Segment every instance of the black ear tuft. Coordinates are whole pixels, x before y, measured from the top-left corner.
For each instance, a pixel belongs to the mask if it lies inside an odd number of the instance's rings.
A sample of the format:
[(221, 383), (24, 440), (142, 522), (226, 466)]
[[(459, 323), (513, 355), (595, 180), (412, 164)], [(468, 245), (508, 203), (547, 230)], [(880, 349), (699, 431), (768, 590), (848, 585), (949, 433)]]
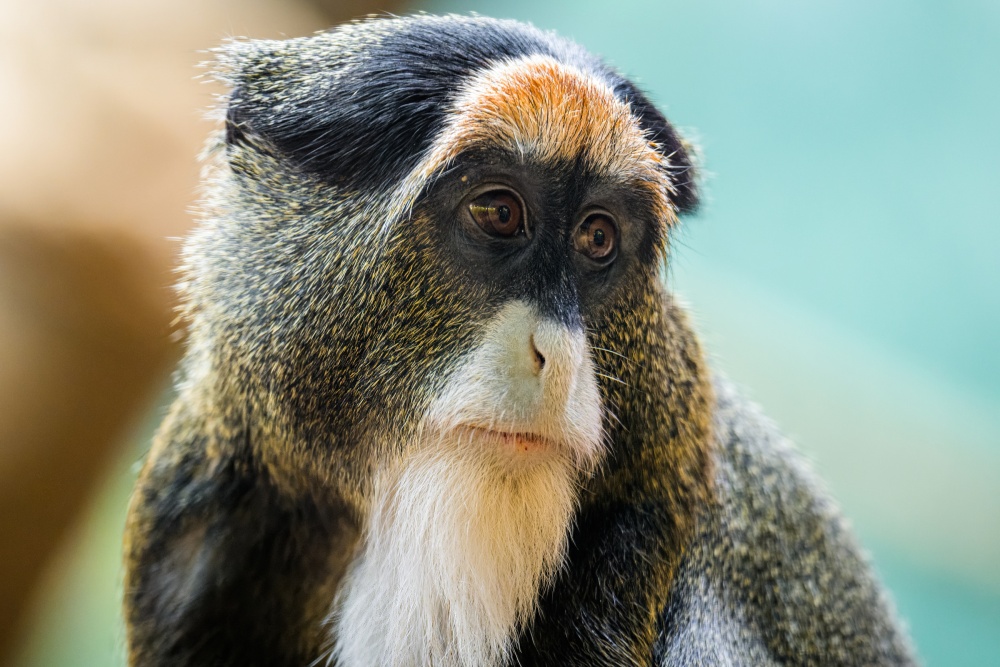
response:
[(675, 191), (674, 203), (679, 213), (693, 213), (699, 205), (698, 176), (693, 147), (681, 137), (663, 115), (641, 91), (628, 81), (624, 81), (616, 87), (616, 94), (628, 102), (643, 129), (648, 132), (649, 138), (657, 144), (664, 156), (668, 158)]
[(225, 122), (225, 141), (227, 145), (241, 144), (246, 141), (246, 136), (236, 111), (238, 106), (232, 101), (238, 99), (238, 90), (234, 90), (230, 96), (230, 103), (226, 111)]

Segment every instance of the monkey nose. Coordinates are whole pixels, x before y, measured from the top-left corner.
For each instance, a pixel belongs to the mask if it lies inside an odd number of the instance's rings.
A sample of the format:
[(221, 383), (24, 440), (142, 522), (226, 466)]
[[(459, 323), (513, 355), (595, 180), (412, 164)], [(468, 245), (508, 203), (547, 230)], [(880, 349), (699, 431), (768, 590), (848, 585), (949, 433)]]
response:
[(542, 318), (535, 326), (528, 339), (530, 357), (528, 361), (541, 393), (539, 397), (543, 403), (551, 406), (562, 405), (568, 398), (585, 355), (585, 342), (583, 333), (566, 327), (559, 323)]
[(540, 374), (544, 369), (546, 361), (545, 355), (539, 350), (535, 340), (535, 336), (533, 333), (528, 340), (533, 353), (533, 370), (536, 375)]

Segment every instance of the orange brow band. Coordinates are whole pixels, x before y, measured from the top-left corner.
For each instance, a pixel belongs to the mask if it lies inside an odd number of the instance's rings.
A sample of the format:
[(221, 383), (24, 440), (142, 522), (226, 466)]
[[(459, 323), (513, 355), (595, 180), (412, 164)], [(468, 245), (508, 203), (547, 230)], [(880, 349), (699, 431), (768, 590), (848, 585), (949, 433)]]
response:
[(474, 145), (495, 146), (513, 150), (522, 157), (549, 163), (579, 160), (594, 173), (646, 189), (653, 194), (658, 219), (668, 228), (674, 224), (677, 216), (670, 200), (674, 190), (667, 171), (669, 164), (639, 125), (628, 104), (617, 98), (605, 82), (574, 67), (563, 64), (548, 56), (531, 56), (515, 60), (501, 62), (475, 76), (459, 93), (452, 107), (449, 120), (423, 159), (404, 181), (400, 208), (409, 208), (426, 182), (445, 169), (461, 151)]

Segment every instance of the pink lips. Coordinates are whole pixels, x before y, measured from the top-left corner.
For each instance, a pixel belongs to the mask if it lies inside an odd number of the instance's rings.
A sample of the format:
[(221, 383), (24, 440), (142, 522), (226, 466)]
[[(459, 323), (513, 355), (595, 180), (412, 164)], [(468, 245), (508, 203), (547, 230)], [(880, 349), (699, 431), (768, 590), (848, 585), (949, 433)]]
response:
[(553, 447), (554, 443), (548, 439), (538, 434), (527, 432), (511, 432), (501, 431), (475, 426), (463, 426), (459, 429), (469, 433), (478, 439), (483, 439), (494, 442), (504, 449), (508, 449), (520, 453), (527, 453), (546, 450)]

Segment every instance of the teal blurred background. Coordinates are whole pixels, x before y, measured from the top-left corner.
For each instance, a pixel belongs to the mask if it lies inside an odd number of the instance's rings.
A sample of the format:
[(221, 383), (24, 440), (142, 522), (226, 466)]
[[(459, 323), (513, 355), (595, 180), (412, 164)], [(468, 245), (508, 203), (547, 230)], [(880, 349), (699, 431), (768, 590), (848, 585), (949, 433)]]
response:
[[(869, 548), (928, 665), (1000, 665), (1000, 51), (1000, 2), (883, 0), (720, 2), (558, 0), (549, 2), (436, 0), (411, 5), (430, 12), (470, 12), (526, 20), (576, 40), (637, 80), (704, 152), (705, 201), (701, 214), (687, 220), (675, 239), (667, 279), (689, 304), (716, 365), (745, 388), (807, 453)], [(120, 533), (134, 468), (158, 416), (154, 415), (96, 503), (49, 582), (36, 629), (18, 665), (122, 665), (122, 638), (118, 616)]]

